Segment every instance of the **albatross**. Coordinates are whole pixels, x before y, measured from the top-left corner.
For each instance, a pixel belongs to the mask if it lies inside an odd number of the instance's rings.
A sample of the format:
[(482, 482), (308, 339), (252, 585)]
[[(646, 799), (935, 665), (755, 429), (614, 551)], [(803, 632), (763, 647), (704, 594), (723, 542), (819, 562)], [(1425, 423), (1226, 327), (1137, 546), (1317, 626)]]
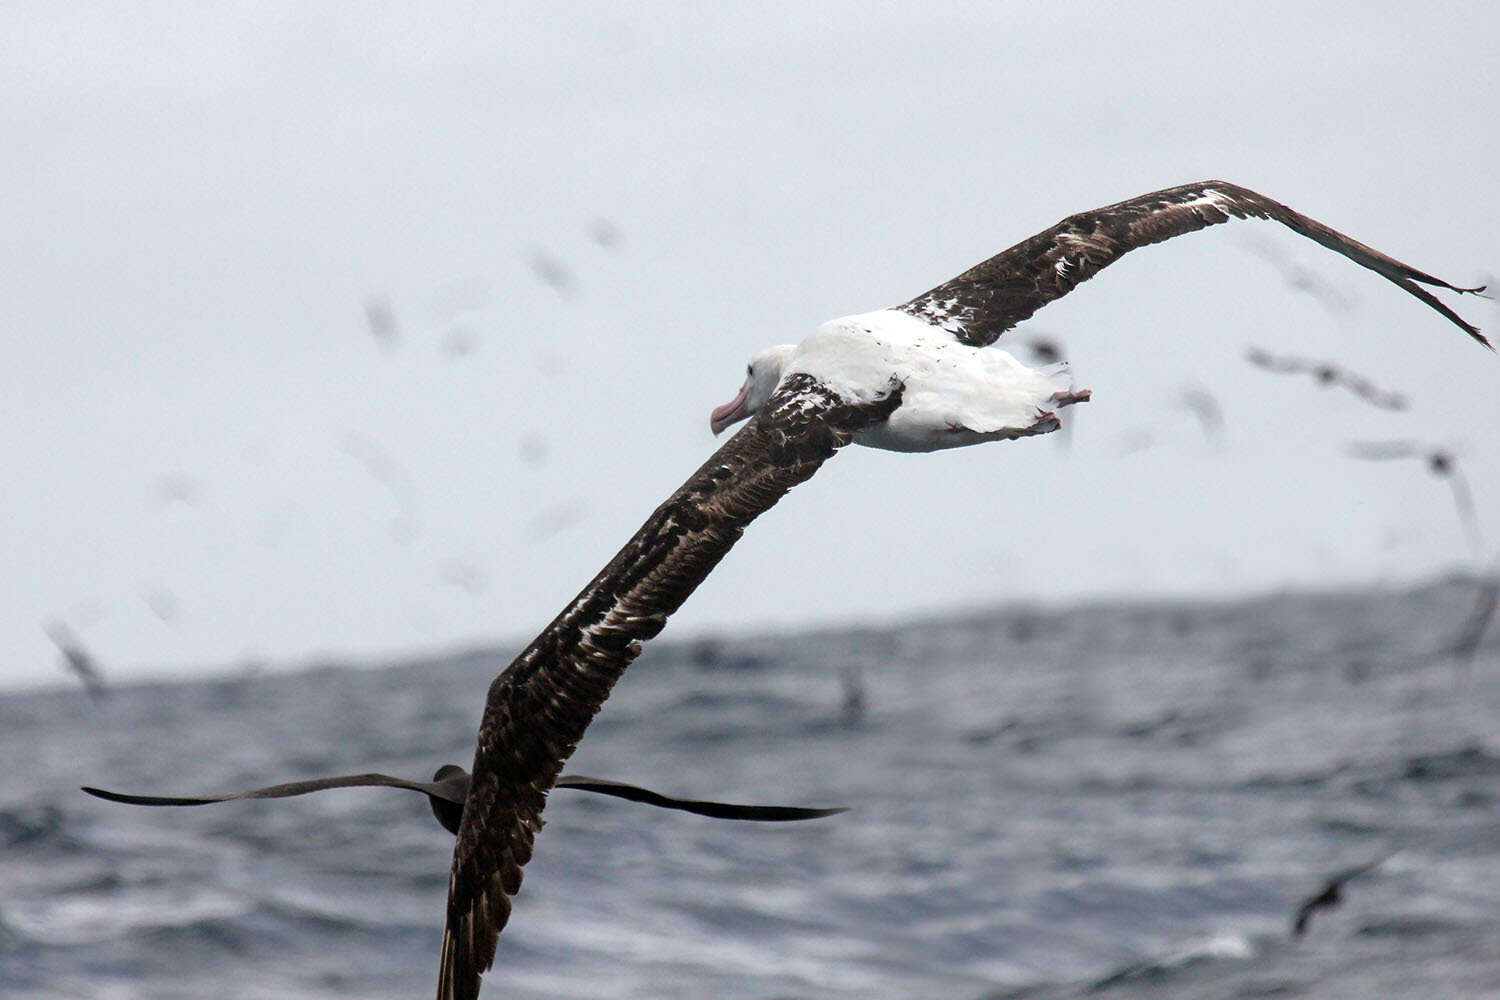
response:
[(1353, 457), (1367, 460), (1420, 459), (1434, 477), (1448, 480), (1453, 496), (1456, 510), (1476, 556), (1483, 551), (1483, 537), (1471, 489), (1458, 464), (1457, 458), (1452, 451), (1416, 441), (1399, 441), (1353, 442), (1347, 448)]
[(475, 1000), (542, 824), (547, 792), (624, 670), (738, 540), (749, 524), (818, 470), (836, 451), (853, 442), (900, 451), (922, 451), (1047, 433), (1059, 426), (1058, 410), (1088, 397), (1072, 388), (1065, 368), (1031, 370), (990, 345), (1005, 332), (1133, 249), (1237, 218), (1272, 219), (1380, 274), (1489, 347), (1481, 333), (1422, 286), (1476, 293), (1416, 270), (1253, 191), (1216, 180), (1170, 188), (1072, 216), (900, 306), (826, 323), (800, 344), (771, 349), (753, 361), (739, 395), (710, 418), (717, 432), (753, 416), (651, 514), (631, 539), (490, 686), (479, 731), (470, 787), (454, 847), (437, 990), (438, 1000)]
[(1321, 386), (1342, 385), (1372, 405), (1383, 409), (1400, 411), (1408, 408), (1408, 400), (1401, 393), (1379, 389), (1368, 379), (1328, 361), (1316, 361), (1291, 355), (1277, 356), (1256, 347), (1250, 347), (1245, 356), (1248, 362), (1269, 372), (1281, 374), (1310, 374)]

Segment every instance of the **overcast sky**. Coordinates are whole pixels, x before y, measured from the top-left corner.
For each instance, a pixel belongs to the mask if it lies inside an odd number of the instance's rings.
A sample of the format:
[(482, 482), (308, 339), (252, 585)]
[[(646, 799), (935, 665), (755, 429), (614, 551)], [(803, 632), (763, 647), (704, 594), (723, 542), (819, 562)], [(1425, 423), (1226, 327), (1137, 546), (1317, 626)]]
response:
[[(876, 9), (860, 4), (347, 7), (252, 4), (14, 5), (0, 24), (0, 311), (5, 363), (0, 369), (0, 685), (55, 682), (61, 675), (43, 623), (65, 620), (115, 677), (404, 653), (531, 637), (714, 447), (706, 417), (737, 390), (749, 354), (803, 337), (821, 320), (900, 302), (1067, 215), (1186, 180), (1222, 177), (1257, 189), (1410, 263), (1462, 284), (1500, 270), (1500, 71), (1493, 18), (1481, 4), (1191, 4), (997, 3)], [(760, 521), (675, 619), (667, 636), (904, 616), (1001, 600), (1244, 592), (1289, 586), (1410, 581), (1467, 564), (1468, 549), (1446, 487), (1413, 463), (1359, 463), (1342, 453), (1349, 439), (1421, 438), (1457, 447), (1484, 515), (1500, 500), (1500, 361), (1383, 279), (1267, 223), (1235, 223), (1133, 254), (1021, 328), (1061, 338), (1094, 402), (1079, 411), (1070, 449), (1045, 438), (912, 457), (850, 448)], [(1266, 376), (1243, 361), (1250, 346), (1338, 361), (1413, 399), (1408, 414), (1387, 414), (1306, 379)], [(1189, 386), (1212, 391), (1227, 422), (1221, 447), (1212, 447), (1180, 397)], [(1448, 299), (1465, 317), (1496, 333), (1494, 302)]]

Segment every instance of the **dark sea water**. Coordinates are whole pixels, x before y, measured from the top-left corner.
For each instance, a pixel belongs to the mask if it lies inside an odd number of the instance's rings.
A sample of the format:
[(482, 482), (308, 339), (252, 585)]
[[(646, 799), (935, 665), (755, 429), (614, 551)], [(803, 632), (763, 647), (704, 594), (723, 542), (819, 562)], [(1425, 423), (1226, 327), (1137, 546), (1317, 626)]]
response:
[[(739, 801), (853, 807), (841, 817), (784, 826), (729, 823), (557, 790), (484, 995), (517, 998), (1500, 997), (1500, 637), (1492, 634), (1467, 672), (1436, 652), (1460, 630), (1475, 590), (1460, 580), (1404, 593), (1303, 594), (1216, 604), (1099, 604), (1047, 611), (1007, 608), (948, 621), (723, 642), (657, 643), (627, 673), (569, 767), (674, 793)], [(180, 810), (134, 808), (84, 797), (80, 783), (145, 793), (205, 793), (324, 774), (373, 770), (426, 779), (440, 762), (469, 763), (484, 690), (508, 658), (497, 650), (378, 669), (335, 669), (221, 681), (122, 687), (98, 705), (69, 689), (0, 699), (0, 996), (51, 998), (429, 997), (435, 977), (451, 841), (414, 793), (374, 788)], [(1289, 939), (1291, 912), (1332, 871), (1401, 847), (1382, 867), (1347, 886), (1344, 906), (1317, 914), (1305, 939)]]

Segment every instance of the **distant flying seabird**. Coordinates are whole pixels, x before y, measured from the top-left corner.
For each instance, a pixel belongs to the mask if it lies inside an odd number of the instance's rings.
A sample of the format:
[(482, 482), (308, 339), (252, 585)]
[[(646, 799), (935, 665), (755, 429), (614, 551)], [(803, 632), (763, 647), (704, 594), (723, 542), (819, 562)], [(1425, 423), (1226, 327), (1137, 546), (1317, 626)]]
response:
[(1290, 288), (1310, 295), (1331, 313), (1345, 314), (1351, 311), (1355, 304), (1350, 295), (1336, 287), (1312, 270), (1298, 263), (1276, 244), (1264, 239), (1249, 239), (1245, 244), (1253, 253), (1272, 264), (1280, 273)]
[(1467, 482), (1458, 466), (1456, 457), (1448, 450), (1413, 441), (1389, 441), (1385, 442), (1357, 442), (1349, 444), (1349, 453), (1355, 457), (1370, 460), (1382, 460), (1416, 458), (1423, 460), (1432, 474), (1449, 482), (1456, 508), (1475, 554), (1483, 549), (1482, 535), (1471, 491)]
[(1222, 408), (1217, 399), (1211, 392), (1202, 386), (1188, 384), (1180, 389), (1177, 397), (1178, 403), (1195, 417), (1206, 440), (1211, 444), (1216, 446), (1222, 443), (1225, 421)]
[(1293, 917), (1291, 933), (1294, 938), (1303, 936), (1309, 927), (1312, 916), (1319, 909), (1335, 907), (1342, 902), (1342, 888), (1349, 881), (1374, 870), (1391, 857), (1400, 848), (1387, 851), (1372, 860), (1343, 870), (1328, 877), (1319, 891), (1305, 898), (1299, 905)]
[(1068, 388), (1065, 370), (1034, 371), (989, 347), (1001, 334), (1131, 250), (1238, 217), (1271, 218), (1375, 271), (1432, 307), (1488, 347), (1481, 334), (1417, 283), (1468, 292), (1394, 260), (1250, 190), (1216, 181), (1172, 188), (1071, 217), (897, 308), (829, 322), (798, 346), (773, 349), (755, 363), (738, 397), (711, 417), (715, 429), (755, 416), (662, 504), (611, 561), (491, 685), (479, 731), (470, 793), (455, 844), (437, 994), (440, 1000), (475, 1000), (533, 849), (549, 789), (620, 675), (759, 515), (851, 441), (898, 450), (924, 450), (1049, 432), (1060, 423), (1053, 409), (1088, 397)]
[(1447, 652), (1466, 668), (1470, 665), (1500, 601), (1500, 574), (1492, 573), (1478, 581), (1475, 603), (1468, 616), (1458, 638), (1449, 646)]
[(98, 701), (109, 693), (109, 688), (92, 655), (87, 651), (71, 628), (65, 622), (52, 622), (43, 629), (62, 654), (65, 668), (75, 675), (83, 685), (90, 700)]
[(1064, 360), (1064, 351), (1061, 342), (1054, 338), (1046, 336), (1033, 336), (1025, 342), (1035, 361), (1040, 364), (1054, 364)]
[(1250, 347), (1245, 358), (1252, 364), (1272, 373), (1309, 374), (1322, 386), (1341, 385), (1376, 407), (1398, 411), (1407, 409), (1408, 401), (1402, 394), (1379, 389), (1369, 380), (1329, 362), (1316, 361), (1289, 355), (1277, 356), (1256, 347)]
[[(423, 792), (428, 798), (431, 809), (441, 825), (456, 835), (470, 786), (470, 774), (458, 765), (449, 764), (439, 767), (431, 782), (412, 781), (374, 772), (297, 781), (223, 795), (198, 797), (133, 795), (84, 786), (80, 790), (101, 799), (142, 806), (194, 806), (238, 800), (292, 797), (329, 789), (359, 787), (392, 787)], [(786, 822), (821, 818), (845, 812), (846, 808), (814, 808), (733, 804), (672, 797), (635, 785), (603, 779), (564, 774), (553, 787), (580, 790), (719, 819), (770, 822)]]
[(391, 305), (387, 299), (372, 296), (366, 299), (364, 305), (365, 316), (371, 335), (380, 347), (386, 350), (392, 350), (398, 345), (400, 338), (399, 329)]

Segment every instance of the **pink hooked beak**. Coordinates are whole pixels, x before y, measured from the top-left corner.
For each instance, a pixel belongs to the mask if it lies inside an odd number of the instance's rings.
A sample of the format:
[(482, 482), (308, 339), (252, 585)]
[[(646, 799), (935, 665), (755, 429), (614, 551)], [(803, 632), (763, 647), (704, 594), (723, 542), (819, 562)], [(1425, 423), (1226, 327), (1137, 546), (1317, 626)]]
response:
[(746, 418), (750, 415), (747, 404), (749, 389), (747, 385), (740, 389), (738, 393), (730, 402), (716, 408), (712, 411), (710, 419), (710, 426), (714, 435), (718, 436), (723, 430), (735, 423)]

